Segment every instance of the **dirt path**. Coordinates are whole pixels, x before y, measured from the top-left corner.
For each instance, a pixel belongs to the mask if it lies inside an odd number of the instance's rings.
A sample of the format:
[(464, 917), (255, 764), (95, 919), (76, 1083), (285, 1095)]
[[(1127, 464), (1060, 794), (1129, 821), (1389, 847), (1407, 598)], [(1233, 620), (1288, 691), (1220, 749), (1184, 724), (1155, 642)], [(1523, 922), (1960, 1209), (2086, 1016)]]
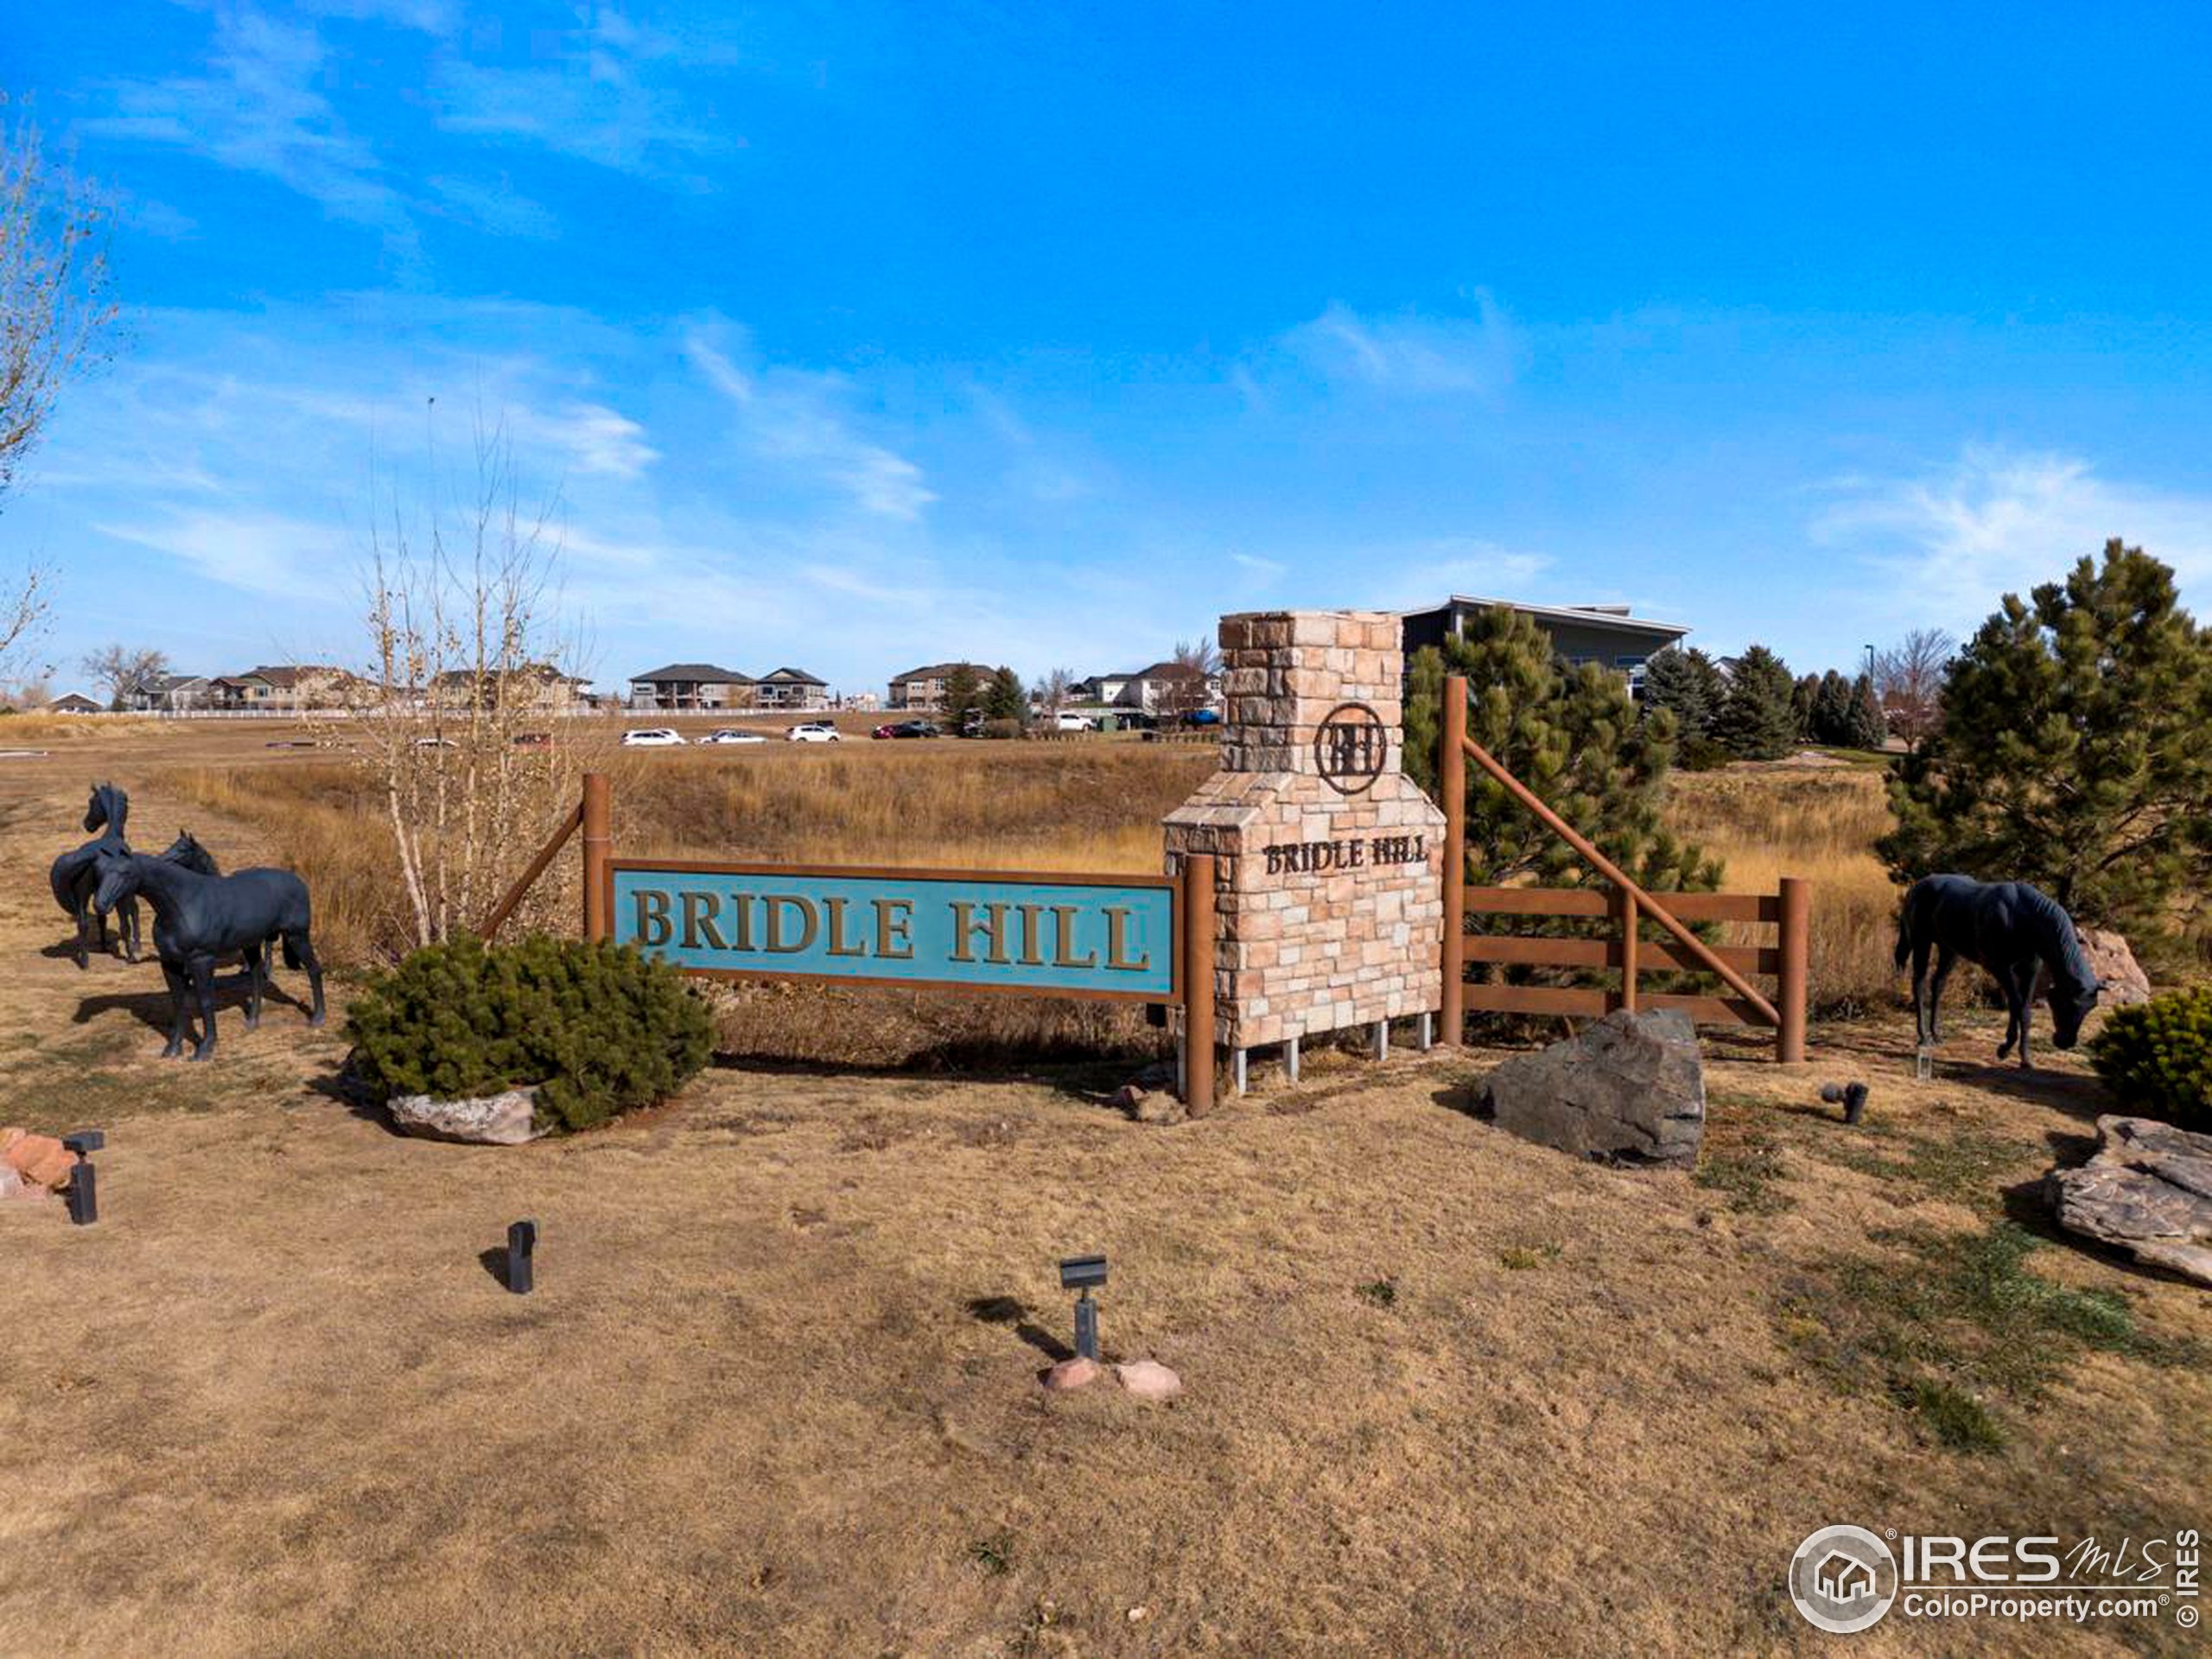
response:
[[(1706, 1177), (1610, 1172), (1512, 1141), (1455, 1108), (1484, 1058), (1336, 1063), (1173, 1130), (1131, 1125), (1061, 1083), (715, 1071), (669, 1109), (604, 1134), (518, 1149), (455, 1148), (399, 1139), (321, 1091), (344, 1044), (280, 1007), (250, 1036), (227, 1007), (218, 1063), (161, 1063), (157, 970), (42, 955), (64, 932), (43, 874), (81, 810), (82, 779), (0, 774), (0, 1110), (45, 1128), (105, 1127), (101, 1224), (74, 1230), (41, 1207), (0, 1212), (8, 1313), (0, 1359), (0, 1649), (47, 1652), (731, 1651), (746, 1653), (1812, 1651), (1780, 1585), (1797, 1540), (1838, 1520), (1932, 1531), (2145, 1532), (2196, 1523), (2212, 1479), (2202, 1293), (2055, 1245), (2031, 1258), (2050, 1283), (2111, 1294), (2145, 1338), (2140, 1350), (2069, 1351), (2034, 1392), (1992, 1394), (2005, 1443), (1975, 1455), (1942, 1444), (1884, 1388), (1878, 1346), (1835, 1352), (1886, 1317), (1834, 1261), (1880, 1263), (1900, 1294), (1944, 1270), (1901, 1238), (1983, 1239), (2095, 1110), (2092, 1085), (2065, 1071), (2024, 1091), (1977, 1065), (1993, 1028), (1968, 1021), (1937, 1084), (1902, 1077), (1895, 1025), (1829, 1033), (1806, 1069), (1717, 1053)], [(1166, 1409), (1103, 1390), (1048, 1400), (1032, 1382), (1069, 1323), (1052, 1262), (1088, 1249), (1109, 1252), (1106, 1345), (1174, 1364), (1190, 1391)], [(2076, 1630), (1891, 1623), (1864, 1651), (2185, 1651), (2168, 1624)], [(509, 1296), (480, 1259), (524, 1214), (544, 1229), (537, 1294)], [(1820, 1078), (1870, 1076), (1878, 1131), (1850, 1137), (1811, 1103)], [(151, 785), (132, 806), (149, 844), (178, 815)], [(233, 826), (207, 823), (205, 836), (232, 861), (251, 855)], [(1932, 1322), (1916, 1341), (1978, 1341)]]

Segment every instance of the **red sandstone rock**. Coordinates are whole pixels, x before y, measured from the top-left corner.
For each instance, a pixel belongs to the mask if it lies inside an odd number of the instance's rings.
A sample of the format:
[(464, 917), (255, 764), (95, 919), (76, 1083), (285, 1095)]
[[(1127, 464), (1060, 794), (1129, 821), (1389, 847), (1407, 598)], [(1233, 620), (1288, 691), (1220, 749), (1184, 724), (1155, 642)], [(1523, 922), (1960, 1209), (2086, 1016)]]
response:
[(1075, 1357), (1058, 1363), (1046, 1372), (1041, 1379), (1043, 1387), (1054, 1391), (1066, 1391), (1082, 1388), (1095, 1381), (1100, 1374), (1100, 1368), (1096, 1362), (1083, 1357)]
[(75, 1160), (60, 1141), (53, 1137), (11, 1131), (9, 1141), (0, 1151), (0, 1157), (26, 1180), (57, 1191), (67, 1187)]

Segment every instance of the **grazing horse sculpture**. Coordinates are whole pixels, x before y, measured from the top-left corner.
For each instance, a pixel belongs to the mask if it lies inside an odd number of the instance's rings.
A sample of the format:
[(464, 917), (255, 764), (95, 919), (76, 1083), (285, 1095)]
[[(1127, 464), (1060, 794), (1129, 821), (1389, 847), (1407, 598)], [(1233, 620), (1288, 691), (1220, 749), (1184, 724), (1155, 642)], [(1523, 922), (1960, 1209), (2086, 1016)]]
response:
[(306, 969), (313, 995), (308, 1024), (319, 1027), (326, 1019), (322, 976), (309, 938), (310, 907), (307, 887), (295, 874), (271, 868), (248, 869), (230, 876), (204, 875), (168, 861), (125, 852), (100, 855), (95, 905), (104, 912), (135, 893), (143, 895), (155, 911), (154, 940), (172, 1000), (172, 1027), (163, 1058), (181, 1052), (188, 1020), (186, 993), (188, 986), (197, 1004), (201, 1033), (191, 1058), (200, 1061), (213, 1057), (217, 1039), (213, 995), (213, 969), (218, 959), (234, 951), (245, 957), (248, 969), (247, 1029), (257, 1027), (268, 975), (267, 949), (280, 938), (287, 966)]
[(1996, 1052), (2001, 1061), (2018, 1039), (2019, 1066), (2030, 1069), (2029, 1025), (2040, 963), (2049, 975), (2055, 1045), (2070, 1050), (2102, 987), (2088, 962), (2071, 918), (2059, 905), (2030, 884), (2017, 882), (1983, 883), (1959, 874), (1936, 874), (1920, 879), (1907, 893), (1901, 912), (1895, 962), (1900, 969), (1911, 961), (1918, 1042), (1924, 1047), (1937, 1040), (1937, 1004), (1956, 957), (1963, 957), (1989, 970), (2004, 994), (2010, 1015), (2005, 1039)]
[[(93, 918), (92, 901), (97, 881), (93, 863), (102, 851), (129, 853), (124, 830), (129, 804), (126, 791), (105, 781), (92, 788), (82, 826), (86, 832), (103, 831), (98, 838), (56, 858), (50, 869), (50, 887), (59, 906), (73, 918), (76, 930), (74, 960), (79, 969), (88, 969), (87, 929)], [(127, 902), (118, 917), (118, 935), (127, 961), (137, 962), (140, 938), (137, 906)], [(97, 915), (98, 947), (104, 954), (110, 949), (105, 912)]]

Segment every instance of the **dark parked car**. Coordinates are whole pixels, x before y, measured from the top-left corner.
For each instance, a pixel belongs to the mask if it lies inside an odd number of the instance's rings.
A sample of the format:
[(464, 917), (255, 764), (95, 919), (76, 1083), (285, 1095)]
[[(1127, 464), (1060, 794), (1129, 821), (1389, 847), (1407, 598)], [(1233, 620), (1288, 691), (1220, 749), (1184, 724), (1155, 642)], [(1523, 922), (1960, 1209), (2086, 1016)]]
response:
[(912, 720), (894, 724), (887, 724), (876, 728), (872, 734), (873, 738), (884, 740), (933, 738), (942, 735), (941, 728), (932, 722), (925, 720)]

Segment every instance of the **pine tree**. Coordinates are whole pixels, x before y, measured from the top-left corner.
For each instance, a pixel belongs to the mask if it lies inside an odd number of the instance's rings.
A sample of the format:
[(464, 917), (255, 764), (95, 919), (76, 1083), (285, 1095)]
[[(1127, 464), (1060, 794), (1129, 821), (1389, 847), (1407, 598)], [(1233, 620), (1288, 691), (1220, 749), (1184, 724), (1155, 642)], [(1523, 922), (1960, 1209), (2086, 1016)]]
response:
[(1880, 750), (1888, 740), (1887, 726), (1871, 676), (1862, 673), (1853, 684), (1841, 746), (1864, 750)]
[(1773, 760), (1788, 753), (1797, 728), (1792, 704), (1794, 683), (1783, 660), (1761, 645), (1752, 645), (1738, 658), (1714, 730), (1716, 739), (1741, 760)]
[(1804, 734), (1813, 742), (1825, 746), (1848, 747), (1852, 730), (1851, 713), (1852, 687), (1840, 673), (1832, 668), (1821, 677), (1814, 702), (1812, 719)]
[(1819, 677), (1808, 674), (1794, 681), (1791, 696), (1791, 713), (1798, 742), (1810, 743), (1816, 741), (1815, 734), (1818, 726)]
[(2179, 607), (2171, 569), (2116, 539), (2106, 544), (2102, 564), (2085, 556), (2063, 581), (2037, 586), (2026, 601), (2009, 593), (1957, 658), (1942, 690), (1940, 726), (1918, 750), (1893, 762), (1890, 793), (1898, 827), (1877, 845), (1897, 880), (1942, 870), (2036, 883), (2085, 923), (2122, 927), (2139, 942), (2171, 931), (2176, 899), (2202, 894), (2212, 876), (2212, 636)]
[[(1445, 676), (1462, 672), (1470, 682), (1468, 732), (1535, 793), (1649, 890), (1710, 889), (1719, 883), (1719, 866), (1662, 828), (1660, 812), (1676, 739), (1676, 719), (1668, 709), (1639, 713), (1622, 677), (1593, 664), (1573, 669), (1560, 662), (1541, 629), (1523, 613), (1498, 607), (1470, 617), (1465, 636), (1416, 653), (1405, 704), (1405, 757), (1408, 773), (1433, 795), (1436, 791)], [(1467, 863), (1470, 881), (1489, 885), (1528, 876), (1545, 885), (1598, 885), (1599, 878), (1568, 846), (1478, 767), (1469, 765), (1467, 784)]]
[(979, 706), (983, 692), (982, 683), (972, 665), (963, 663), (954, 665), (945, 677), (941, 712), (947, 725), (957, 732), (969, 712)]
[(1020, 680), (1011, 667), (1002, 665), (995, 671), (984, 692), (983, 701), (986, 718), (995, 721), (1009, 721), (1020, 723), (1026, 712), (1026, 702)]
[(1656, 653), (1647, 661), (1640, 704), (1647, 715), (1662, 709), (1674, 715), (1679, 741), (1685, 744), (1707, 738), (1726, 688), (1711, 660), (1702, 651), (1670, 645)]

